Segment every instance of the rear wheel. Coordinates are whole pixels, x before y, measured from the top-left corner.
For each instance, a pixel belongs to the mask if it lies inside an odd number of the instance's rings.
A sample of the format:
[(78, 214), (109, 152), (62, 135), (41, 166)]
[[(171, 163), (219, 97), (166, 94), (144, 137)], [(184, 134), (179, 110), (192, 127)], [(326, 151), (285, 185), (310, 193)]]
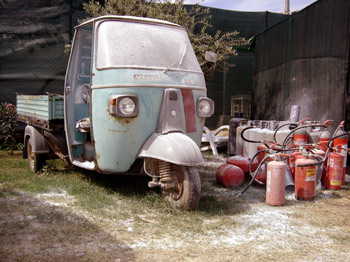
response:
[(201, 190), (201, 184), (199, 174), (196, 168), (180, 166), (171, 164), (171, 168), (170, 169), (172, 181), (174, 184), (174, 186), (170, 188), (162, 188), (161, 191), (162, 196), (174, 206), (188, 210), (194, 210), (198, 208)]
[(43, 167), (45, 163), (45, 160), (42, 155), (33, 152), (33, 147), (31, 139), (29, 137), (27, 144), (27, 155), (28, 159), (29, 167), (32, 172), (36, 172), (40, 171)]

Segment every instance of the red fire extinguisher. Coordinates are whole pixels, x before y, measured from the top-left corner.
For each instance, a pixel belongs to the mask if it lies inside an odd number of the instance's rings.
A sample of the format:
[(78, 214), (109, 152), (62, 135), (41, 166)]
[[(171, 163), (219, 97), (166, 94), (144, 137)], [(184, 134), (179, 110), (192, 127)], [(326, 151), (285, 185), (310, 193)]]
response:
[(285, 190), (286, 168), (286, 164), (281, 161), (274, 161), (276, 160), (269, 162), (267, 165), (267, 169), (266, 192), (266, 203), (273, 206), (280, 206), (284, 205), (285, 199)]
[(297, 130), (294, 132), (294, 144), (298, 146), (301, 146), (307, 144), (308, 140), (308, 136), (306, 128), (302, 128)]
[(344, 130), (344, 120), (340, 125), (335, 134), (334, 135), (335, 139), (333, 141), (333, 147), (337, 149), (335, 151), (343, 155), (344, 157), (343, 170), (342, 177), (342, 181), (341, 185), (344, 185), (345, 183), (345, 177), (346, 169), (347, 157), (348, 137), (347, 131), (346, 133)]
[(296, 151), (292, 153), (289, 156), (289, 165), (293, 178), (294, 180), (295, 178), (295, 163), (298, 158), (304, 158), (302, 153), (300, 151)]
[(327, 131), (323, 131), (320, 135), (318, 139), (318, 143), (317, 143), (320, 149), (324, 151), (327, 151), (327, 144), (331, 138), (331, 134)]
[(339, 190), (341, 188), (343, 177), (343, 172), (344, 156), (339, 153), (333, 152), (329, 154), (328, 161), (328, 169), (327, 171), (325, 185), (327, 189)]
[(316, 161), (312, 159), (299, 159), (296, 161), (295, 176), (295, 198), (299, 200), (310, 200), (314, 199), (315, 195), (316, 187)]

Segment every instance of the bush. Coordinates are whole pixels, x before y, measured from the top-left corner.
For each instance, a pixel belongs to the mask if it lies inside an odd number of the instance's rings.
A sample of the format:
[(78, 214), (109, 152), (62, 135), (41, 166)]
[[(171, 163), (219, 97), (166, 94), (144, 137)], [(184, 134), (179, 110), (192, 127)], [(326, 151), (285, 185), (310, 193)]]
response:
[(13, 155), (13, 151), (15, 148), (16, 141), (15, 136), (17, 124), (16, 111), (16, 106), (10, 103), (1, 103), (0, 106), (0, 125), (1, 137), (2, 135), (4, 139), (3, 141), (2, 148), (5, 148), (10, 150), (10, 155)]

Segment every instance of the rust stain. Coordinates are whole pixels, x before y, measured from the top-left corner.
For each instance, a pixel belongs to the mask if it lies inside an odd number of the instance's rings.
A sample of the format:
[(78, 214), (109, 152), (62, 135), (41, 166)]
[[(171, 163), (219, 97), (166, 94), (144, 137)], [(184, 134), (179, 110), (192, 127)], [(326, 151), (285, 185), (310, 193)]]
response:
[(101, 155), (100, 154), (96, 154), (97, 161), (98, 160), (102, 159), (101, 158)]
[(113, 121), (123, 125), (130, 125), (134, 122), (136, 118), (128, 118), (118, 117), (110, 116), (110, 119)]

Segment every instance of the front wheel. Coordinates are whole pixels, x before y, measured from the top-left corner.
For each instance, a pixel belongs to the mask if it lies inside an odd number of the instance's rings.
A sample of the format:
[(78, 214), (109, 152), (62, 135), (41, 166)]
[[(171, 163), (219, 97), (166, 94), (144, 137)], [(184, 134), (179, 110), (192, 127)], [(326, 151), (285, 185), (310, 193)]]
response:
[(192, 167), (187, 167), (171, 164), (170, 170), (173, 186), (169, 188), (162, 188), (161, 191), (162, 196), (174, 206), (177, 207), (182, 208), (189, 211), (197, 209), (199, 203), (201, 191), (201, 183), (200, 179), (199, 174), (196, 168)]
[(28, 159), (29, 167), (32, 172), (37, 172), (41, 170), (45, 164), (45, 160), (42, 155), (33, 152), (33, 148), (31, 139), (29, 137), (27, 144), (27, 155)]

